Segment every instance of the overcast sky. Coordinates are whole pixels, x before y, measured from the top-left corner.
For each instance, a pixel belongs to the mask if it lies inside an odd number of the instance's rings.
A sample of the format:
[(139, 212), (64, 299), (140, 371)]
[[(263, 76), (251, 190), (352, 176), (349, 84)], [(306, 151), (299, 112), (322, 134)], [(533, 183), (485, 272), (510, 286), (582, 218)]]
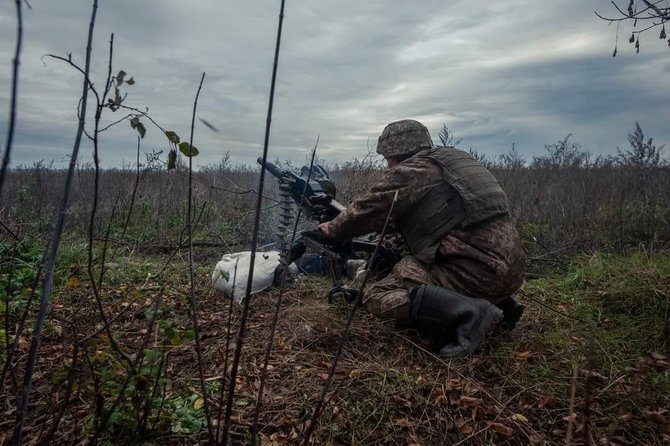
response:
[[(670, 51), (654, 30), (642, 36), (639, 56), (627, 42), (631, 25), (621, 26), (618, 56), (612, 59), (616, 27), (596, 18), (593, 11), (612, 14), (610, 0), (537, 1), (427, 0), (412, 2), (397, 0), (287, 0), (270, 141), (270, 159), (285, 158), (302, 163), (319, 136), (318, 156), (332, 163), (363, 157), (388, 122), (406, 118), (420, 119), (432, 132), (434, 141), (443, 122), (463, 141), (461, 145), (495, 157), (509, 150), (513, 142), (526, 159), (545, 152), (544, 146), (573, 133), (573, 140), (594, 154), (609, 154), (627, 145), (626, 136), (638, 120), (645, 132), (660, 144), (670, 143), (670, 87)], [(262, 151), (280, 1), (240, 0), (100, 0), (94, 36), (93, 80), (101, 90), (106, 72), (110, 34), (114, 33), (114, 73), (122, 69), (137, 82), (127, 89), (126, 105), (144, 109), (163, 127), (188, 139), (193, 102), (202, 72), (207, 72), (196, 113), (219, 129), (217, 134), (197, 121), (194, 144), (201, 152), (195, 163), (201, 165), (217, 162), (228, 150), (234, 163), (252, 164)], [(30, 0), (32, 9), (24, 8), (24, 43), (21, 58), (17, 130), (11, 165), (28, 165), (43, 159), (63, 166), (71, 151), (77, 126), (76, 109), (82, 85), (81, 76), (65, 63), (42, 56), (71, 54), (74, 61), (82, 66), (92, 0)], [(16, 32), (15, 1), (0, 1), (0, 143), (4, 148), (8, 119), (11, 71)], [(102, 135), (101, 162), (108, 167), (134, 163), (137, 135), (125, 122)], [(142, 151), (167, 149), (166, 137), (146, 120), (147, 134), (142, 143)], [(91, 143), (82, 146), (81, 162), (91, 162)], [(104, 122), (113, 122), (124, 114), (107, 110)]]

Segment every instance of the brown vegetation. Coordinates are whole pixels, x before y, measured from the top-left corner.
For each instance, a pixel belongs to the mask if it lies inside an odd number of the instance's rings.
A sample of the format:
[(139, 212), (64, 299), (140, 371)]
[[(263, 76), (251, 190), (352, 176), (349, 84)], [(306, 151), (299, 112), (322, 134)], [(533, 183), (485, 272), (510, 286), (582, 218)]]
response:
[[(464, 443), (551, 444), (592, 439), (605, 444), (659, 444), (668, 439), (668, 350), (670, 173), (653, 141), (645, 140), (639, 127), (630, 135), (631, 149), (611, 157), (593, 159), (568, 138), (546, 147), (548, 153), (527, 163), (513, 150), (494, 163), (484, 158), (508, 192), (513, 211), (530, 253), (532, 275), (520, 297), (528, 306), (526, 317), (516, 331), (495, 337), (478, 354), (465, 360), (445, 361), (433, 354), (431, 344), (413, 330), (396, 328), (361, 314), (357, 316), (312, 440), (320, 444), (413, 444)], [(219, 255), (249, 247), (257, 169), (229, 166), (225, 158), (220, 165), (194, 172), (194, 194), (198, 313), (206, 398), (200, 389), (189, 302), (188, 266), (184, 233), (186, 175), (180, 170), (164, 171), (152, 161), (135, 170), (103, 170), (101, 174), (92, 271), (102, 271), (98, 293), (105, 318), (93, 300), (84, 239), (88, 226), (94, 171), (82, 165), (77, 171), (64, 243), (56, 270), (56, 286), (42, 343), (25, 437), (28, 443), (79, 444), (84, 437), (96, 443), (133, 443), (144, 441), (185, 445), (208, 439), (205, 400), (215, 437), (238, 325), (238, 310), (209, 287), (209, 273)], [(261, 444), (300, 443), (346, 320), (345, 309), (325, 304), (326, 281), (304, 280), (286, 290), (259, 419)], [(0, 215), (3, 224), (2, 261), (5, 381), (2, 386), (4, 420), (0, 424), (8, 441), (16, 416), (16, 403), (35, 310), (30, 297), (40, 277), (39, 267), (64, 176), (63, 172), (39, 165), (12, 170), (7, 176)], [(237, 383), (231, 434), (234, 442), (248, 443), (276, 290), (254, 298)], [(369, 157), (330, 170), (339, 187), (338, 199), (345, 203), (369, 187), (380, 172), (379, 162)], [(266, 189), (262, 229), (263, 243), (273, 241), (277, 188), (272, 180)]]

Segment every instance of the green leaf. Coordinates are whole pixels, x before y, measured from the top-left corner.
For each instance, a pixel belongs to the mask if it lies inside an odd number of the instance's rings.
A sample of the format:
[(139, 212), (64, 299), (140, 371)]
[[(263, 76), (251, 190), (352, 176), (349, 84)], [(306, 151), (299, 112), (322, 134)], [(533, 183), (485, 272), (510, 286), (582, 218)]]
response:
[(175, 150), (170, 150), (168, 157), (167, 169), (169, 170), (174, 169), (176, 168), (176, 164), (177, 154)]
[(218, 271), (219, 277), (216, 278), (223, 278), (227, 283), (230, 279), (230, 273), (227, 271), (219, 271), (219, 273)]
[(188, 143), (187, 142), (183, 142), (179, 144), (179, 149), (181, 153), (188, 157), (193, 157), (198, 155), (199, 153), (198, 149), (194, 146), (192, 146)]
[(140, 121), (137, 125), (137, 130), (141, 138), (143, 139), (146, 133), (146, 129), (142, 123)]
[(178, 144), (180, 143), (180, 139), (178, 135), (173, 131), (166, 131), (165, 134), (167, 138), (170, 142), (174, 144)]
[(145, 127), (140, 121), (138, 116), (133, 116), (130, 120), (130, 124), (131, 128), (136, 129), (142, 139), (143, 139), (146, 133), (146, 129)]
[(123, 82), (125, 75), (126, 77), (126, 72), (122, 70), (120, 70), (117, 75), (116, 77), (117, 85), (120, 86)]

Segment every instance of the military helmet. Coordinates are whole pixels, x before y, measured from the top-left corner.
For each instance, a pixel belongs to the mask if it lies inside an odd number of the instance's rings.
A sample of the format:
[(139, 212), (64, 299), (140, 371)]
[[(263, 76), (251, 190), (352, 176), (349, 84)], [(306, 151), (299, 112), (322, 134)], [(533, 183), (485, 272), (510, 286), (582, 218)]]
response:
[(378, 140), (376, 152), (386, 157), (392, 157), (408, 155), (412, 155), (424, 149), (432, 148), (433, 144), (428, 129), (418, 121), (408, 119), (390, 123), (384, 129)]

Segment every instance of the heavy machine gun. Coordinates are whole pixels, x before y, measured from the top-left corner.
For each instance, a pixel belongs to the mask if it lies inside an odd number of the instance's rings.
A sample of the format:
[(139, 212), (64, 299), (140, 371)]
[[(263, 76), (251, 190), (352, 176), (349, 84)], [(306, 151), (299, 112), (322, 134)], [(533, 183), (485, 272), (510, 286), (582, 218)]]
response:
[[(318, 165), (312, 169), (312, 178), (305, 178), (310, 170), (303, 166), (302, 172), (303, 176), (299, 176), (288, 170), (282, 170), (272, 162), (266, 162), (264, 168), (278, 179), (280, 185), (302, 209), (306, 216), (320, 222), (330, 221), (346, 208), (334, 199), (336, 190), (335, 185), (324, 168)], [(263, 167), (262, 158), (258, 158), (257, 162)]]
[[(342, 298), (350, 302), (355, 301), (356, 291), (344, 286), (343, 280), (351, 270), (351, 261), (361, 257), (361, 254), (374, 252), (376, 242), (356, 239), (342, 242), (333, 242), (322, 237), (318, 231), (305, 231), (289, 247), (285, 240), (280, 240), (279, 246), (283, 253), (280, 267), (275, 273), (275, 285), (281, 285), (281, 271), (299, 258), (309, 249), (327, 261), (327, 271), (333, 282), (333, 287), (329, 293), (329, 302)], [(313, 166), (311, 176), (308, 167), (303, 167), (300, 176), (288, 170), (282, 170), (270, 161), (263, 164), (262, 158), (258, 158), (257, 162), (279, 180), (280, 194), (293, 200), (307, 217), (319, 223), (332, 220), (341, 212), (345, 210), (344, 206), (335, 200), (336, 190), (335, 184), (328, 175), (327, 171), (320, 166)], [(280, 218), (280, 233), (289, 227), (291, 222), (290, 211), (283, 206)]]

